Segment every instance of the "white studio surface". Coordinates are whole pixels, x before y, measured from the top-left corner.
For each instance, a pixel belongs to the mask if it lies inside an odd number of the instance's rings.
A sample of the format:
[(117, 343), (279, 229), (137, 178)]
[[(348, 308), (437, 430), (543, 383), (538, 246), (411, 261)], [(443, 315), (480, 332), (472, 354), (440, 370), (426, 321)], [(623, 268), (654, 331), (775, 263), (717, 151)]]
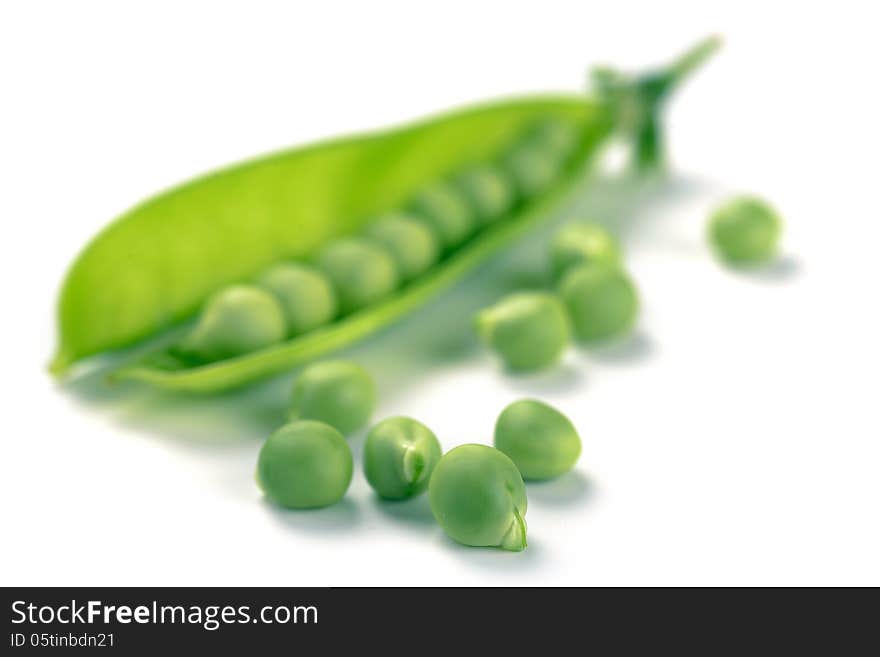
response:
[[(619, 3), (549, 2), (200, 3), (8, 2), (0, 10), (0, 211), (4, 228), (2, 267), (3, 323), (2, 585), (880, 585), (880, 424), (877, 409), (880, 210), (876, 201), (879, 99), (874, 81), (880, 55), (871, 3)], [(543, 240), (528, 240), (407, 320), (348, 352), (376, 373), (383, 399), (376, 417), (408, 413), (432, 427), (445, 447), (489, 440), (496, 415), (513, 398), (536, 395), (566, 412), (581, 430), (585, 448), (576, 472), (557, 482), (529, 487), (529, 550), (519, 554), (463, 548), (448, 541), (430, 517), (425, 498), (396, 506), (377, 502), (359, 470), (344, 503), (320, 512), (284, 513), (265, 505), (252, 479), (259, 443), (279, 420), (290, 378), (219, 399), (181, 400), (142, 389), (98, 395), (86, 385), (60, 387), (44, 371), (54, 342), (54, 300), (63, 274), (77, 252), (108, 220), (149, 194), (225, 163), (316, 138), (394, 124), (454, 106), (505, 94), (580, 87), (587, 65), (604, 62), (636, 67), (660, 63), (709, 32), (725, 35), (724, 51), (680, 91), (667, 117), (674, 174), (652, 184), (597, 183), (573, 200), (560, 214), (588, 213), (619, 228), (645, 306), (639, 330), (631, 342), (593, 354), (573, 351), (560, 370), (534, 378), (513, 378), (456, 330), (487, 297), (492, 281), (539, 257)], [(784, 258), (760, 276), (732, 273), (713, 261), (703, 238), (705, 216), (714, 203), (735, 190), (759, 193), (774, 201), (788, 222)], [(449, 344), (422, 340), (420, 327), (448, 324)]]

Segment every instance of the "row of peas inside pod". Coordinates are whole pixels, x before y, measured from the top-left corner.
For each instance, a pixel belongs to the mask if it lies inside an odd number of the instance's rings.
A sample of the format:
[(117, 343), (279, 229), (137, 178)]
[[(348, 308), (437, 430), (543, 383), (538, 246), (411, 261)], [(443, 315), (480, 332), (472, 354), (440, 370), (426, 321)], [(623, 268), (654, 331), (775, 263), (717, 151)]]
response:
[[(449, 536), (461, 544), (519, 551), (525, 549), (527, 498), (524, 480), (542, 480), (557, 477), (573, 469), (581, 453), (581, 440), (573, 424), (562, 413), (538, 400), (522, 399), (507, 406), (497, 419), (493, 446), (466, 443), (444, 454), (437, 436), (424, 424), (410, 417), (389, 417), (374, 425), (367, 434), (363, 455), (363, 472), (369, 484), (384, 501), (406, 500), (428, 491), (430, 508), (438, 523)], [(356, 363), (338, 360), (315, 363), (304, 370), (293, 385), (288, 423), (269, 436), (258, 456), (257, 483), (271, 502), (289, 509), (321, 508), (339, 502), (347, 492), (354, 473), (354, 458), (345, 437), (367, 425), (376, 405), (376, 389), (370, 375)]]
[(543, 370), (557, 364), (570, 344), (573, 335), (581, 343), (593, 343), (623, 336), (633, 328), (638, 314), (639, 300), (635, 286), (623, 267), (621, 250), (615, 238), (599, 225), (590, 223), (574, 223), (562, 228), (551, 242), (549, 258), (555, 289), (551, 291), (520, 291), (509, 295), (475, 315), (475, 327), (483, 342), (498, 355), (508, 369), (523, 372)]
[(546, 190), (567, 164), (581, 136), (570, 123), (549, 119), (532, 126), (492, 162), (481, 162), (424, 186), (396, 211), (370, 221), (360, 234), (345, 236), (327, 244), (311, 262), (280, 262), (251, 282), (235, 284), (219, 291), (206, 303), (193, 329), (172, 349), (176, 356), (196, 362), (214, 362), (247, 354), (313, 331), (384, 299), (423, 274), (467, 243), (473, 236), (509, 215), (514, 208)]

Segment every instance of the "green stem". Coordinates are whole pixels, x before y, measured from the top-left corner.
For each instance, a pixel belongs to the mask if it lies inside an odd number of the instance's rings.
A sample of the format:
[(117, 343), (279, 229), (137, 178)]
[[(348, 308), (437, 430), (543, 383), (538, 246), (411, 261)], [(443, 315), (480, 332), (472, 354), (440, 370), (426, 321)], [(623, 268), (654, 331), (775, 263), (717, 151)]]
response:
[(674, 86), (689, 75), (690, 73), (698, 68), (716, 52), (720, 49), (722, 42), (721, 36), (713, 35), (706, 38), (687, 51), (671, 64), (666, 69), (671, 85)]
[(701, 41), (665, 67), (638, 75), (632, 75), (605, 68), (594, 69), (592, 76), (593, 85), (611, 106), (617, 120), (619, 130), (625, 138), (633, 143), (635, 156), (632, 164), (638, 171), (647, 171), (662, 168), (665, 158), (662, 129), (662, 113), (666, 98), (693, 72), (721, 47), (721, 39), (717, 36), (711, 36)]

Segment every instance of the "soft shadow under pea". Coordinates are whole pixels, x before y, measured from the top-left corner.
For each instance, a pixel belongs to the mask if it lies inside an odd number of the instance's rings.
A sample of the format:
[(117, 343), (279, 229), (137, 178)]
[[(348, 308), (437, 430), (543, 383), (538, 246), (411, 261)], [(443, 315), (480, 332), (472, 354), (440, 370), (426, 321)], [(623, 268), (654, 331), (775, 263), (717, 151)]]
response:
[(341, 532), (349, 532), (362, 523), (362, 511), (352, 498), (346, 497), (339, 502), (331, 506), (317, 509), (285, 509), (274, 504), (265, 497), (262, 500), (263, 509), (280, 525), (295, 532), (300, 532), (304, 531), (316, 534), (329, 534)]
[(425, 493), (406, 500), (385, 500), (376, 495), (372, 495), (372, 501), (376, 509), (383, 515), (395, 521), (419, 530), (441, 530), (431, 511), (427, 494)]
[(557, 507), (588, 503), (596, 494), (596, 487), (593, 481), (581, 472), (577, 470), (573, 470), (561, 476), (547, 481), (527, 481), (526, 486), (529, 503), (534, 506)]
[(802, 274), (803, 268), (802, 262), (796, 257), (789, 255), (785, 255), (780, 257), (773, 262), (763, 267), (751, 269), (733, 269), (734, 272), (754, 281), (775, 284), (780, 284), (789, 282), (797, 278)]
[(598, 363), (620, 365), (640, 363), (653, 357), (656, 351), (656, 343), (647, 335), (641, 332), (637, 332), (625, 338), (593, 346), (586, 346), (581, 349), (588, 354), (590, 359)]
[(580, 388), (586, 379), (584, 368), (572, 363), (565, 362), (547, 371), (536, 373), (519, 373), (501, 369), (500, 374), (503, 378), (503, 384), (520, 394), (539, 397), (564, 393)]

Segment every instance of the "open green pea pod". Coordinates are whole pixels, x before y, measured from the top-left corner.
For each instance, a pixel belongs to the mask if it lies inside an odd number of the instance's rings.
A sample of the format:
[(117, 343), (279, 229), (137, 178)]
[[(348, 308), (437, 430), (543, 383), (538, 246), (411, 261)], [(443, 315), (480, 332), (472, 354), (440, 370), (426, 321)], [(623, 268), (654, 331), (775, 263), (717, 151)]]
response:
[[(669, 91), (719, 44), (711, 38), (668, 67), (641, 78), (603, 72), (595, 78), (596, 94), (569, 93), (536, 95), (479, 104), (391, 130), (326, 141), (265, 156), (203, 176), (147, 200), (122, 215), (96, 237), (75, 260), (62, 286), (58, 307), (59, 344), (50, 369), (59, 376), (87, 358), (128, 348), (169, 332), (167, 341), (150, 341), (152, 352), (133, 357), (122, 354), (113, 378), (139, 380), (170, 389), (203, 392), (220, 391), (276, 374), (326, 355), (373, 332), (413, 310), (548, 215), (548, 211), (580, 183), (604, 143), (621, 132), (637, 139), (640, 163), (647, 167), (660, 161), (656, 111)], [(335, 239), (366, 234), (372, 220), (408, 207), (429, 186), (452, 179), (474, 166), (498, 163), (520, 146), (536, 125), (547, 126), (549, 121), (565, 125), (559, 134), (574, 134), (573, 142), (544, 152), (556, 157), (553, 177), (496, 222), (482, 223), (443, 242), (447, 249), (429, 269), (367, 305), (345, 310), (330, 323), (256, 350), (207, 363), (181, 357), (173, 348), (173, 329), (192, 320), (208, 298), (223, 288), (257, 279), (272, 266), (285, 261), (309, 262)]]

